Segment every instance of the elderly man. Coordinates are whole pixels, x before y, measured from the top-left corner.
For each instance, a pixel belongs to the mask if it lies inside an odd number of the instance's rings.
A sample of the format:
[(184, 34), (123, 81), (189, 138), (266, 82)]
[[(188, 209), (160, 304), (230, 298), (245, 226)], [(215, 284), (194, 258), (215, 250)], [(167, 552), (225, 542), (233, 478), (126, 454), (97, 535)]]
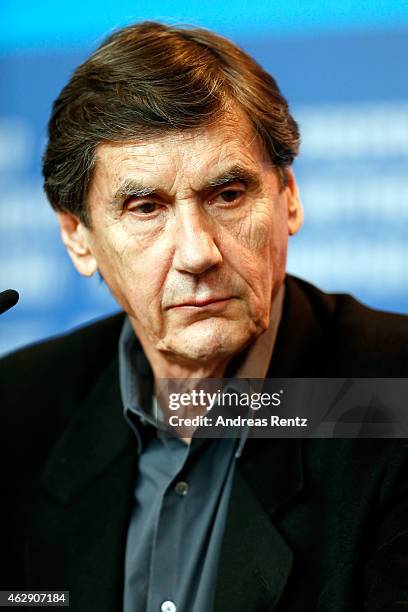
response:
[(208, 31), (142, 23), (115, 32), (75, 73), (54, 104), (44, 165), (45, 189), (58, 217), (62, 239), (77, 270), (86, 277), (99, 272), (124, 313), (16, 353), (2, 361), (4, 483), (3, 488), (3, 556), (2, 589), (70, 590), (71, 608), (77, 612), (243, 612), (317, 610), (321, 612), (390, 611), (404, 610), (408, 602), (408, 518), (407, 447), (401, 440), (279, 439), (177, 437), (164, 426), (165, 413), (153, 410), (158, 380), (236, 377), (402, 377), (407, 375), (408, 322), (405, 317), (374, 312), (346, 295), (327, 295), (305, 282), (285, 276), (288, 237), (300, 229), (303, 213), (291, 164), (298, 151), (299, 130), (273, 78), (234, 44)]

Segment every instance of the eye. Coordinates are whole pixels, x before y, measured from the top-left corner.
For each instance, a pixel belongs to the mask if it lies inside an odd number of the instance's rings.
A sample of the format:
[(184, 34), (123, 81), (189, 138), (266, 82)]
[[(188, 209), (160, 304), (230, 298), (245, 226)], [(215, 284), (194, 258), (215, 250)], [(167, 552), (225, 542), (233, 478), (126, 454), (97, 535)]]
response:
[(242, 192), (241, 192), (237, 190), (228, 190), (226, 191), (225, 191), (220, 194), (220, 198), (224, 201), (228, 203), (233, 202), (239, 198)]
[(226, 190), (219, 192), (217, 195), (210, 199), (210, 203), (230, 204), (238, 203), (244, 194), (244, 190), (234, 189), (226, 189)]
[(161, 205), (154, 202), (143, 202), (141, 203), (132, 204), (128, 206), (128, 211), (136, 214), (140, 216), (147, 216), (156, 213), (161, 209)]

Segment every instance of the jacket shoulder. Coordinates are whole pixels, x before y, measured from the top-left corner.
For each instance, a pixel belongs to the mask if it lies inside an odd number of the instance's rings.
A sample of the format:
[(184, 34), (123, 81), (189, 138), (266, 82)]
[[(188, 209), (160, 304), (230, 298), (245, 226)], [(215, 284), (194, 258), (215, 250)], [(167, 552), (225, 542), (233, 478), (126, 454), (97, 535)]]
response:
[(54, 406), (70, 406), (78, 404), (91, 388), (101, 372), (117, 355), (118, 340), (125, 313), (120, 313), (76, 329), (66, 334), (25, 347), (4, 357), (0, 362), (0, 382), (3, 410), (7, 410), (7, 420), (13, 419), (19, 421), (29, 414), (34, 415), (35, 411), (41, 411), (41, 421), (46, 414), (55, 413)]
[(343, 366), (348, 365), (349, 375), (373, 377), (393, 377), (406, 376), (408, 372), (408, 315), (385, 312), (368, 307), (350, 295), (325, 293), (310, 284), (300, 281), (302, 288), (306, 292), (313, 307), (325, 329), (325, 339), (326, 349), (330, 353), (332, 360), (334, 375), (342, 375)]

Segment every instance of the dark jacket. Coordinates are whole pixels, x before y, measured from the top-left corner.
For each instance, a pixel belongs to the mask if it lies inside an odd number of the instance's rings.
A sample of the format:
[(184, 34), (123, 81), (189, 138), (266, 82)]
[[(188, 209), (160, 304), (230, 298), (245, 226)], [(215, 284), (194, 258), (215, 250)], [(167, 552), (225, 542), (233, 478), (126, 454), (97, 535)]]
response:
[[(60, 337), (19, 351), (1, 361), (1, 465), (3, 469), (1, 535), (1, 589), (71, 590), (71, 612), (121, 612), (125, 545), (137, 467), (134, 436), (123, 417), (119, 388), (117, 348), (123, 313)], [(408, 441), (392, 439), (262, 439), (249, 439), (237, 466), (221, 554), (214, 612), (309, 612), (406, 611), (408, 602)], [(348, 295), (327, 295), (308, 284), (288, 276), (283, 316), (268, 377), (406, 377), (408, 372), (408, 318), (369, 310)]]

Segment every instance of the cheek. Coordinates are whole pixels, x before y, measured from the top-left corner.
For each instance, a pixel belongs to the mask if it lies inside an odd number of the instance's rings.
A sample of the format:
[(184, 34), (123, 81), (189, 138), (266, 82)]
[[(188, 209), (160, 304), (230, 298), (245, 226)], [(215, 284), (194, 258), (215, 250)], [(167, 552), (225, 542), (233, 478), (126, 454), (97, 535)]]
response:
[(259, 200), (242, 209), (239, 214), (239, 218), (231, 219), (229, 223), (224, 224), (227, 230), (243, 248), (251, 252), (263, 252), (269, 248), (272, 235), (276, 238), (287, 236), (287, 220), (285, 217), (285, 211), (280, 197), (271, 197)]
[(228, 245), (228, 250), (238, 266), (239, 259), (243, 268), (249, 268), (256, 277), (263, 277), (265, 273), (270, 274), (273, 268), (285, 258), (287, 239), (287, 220), (277, 207), (274, 211), (270, 206), (278, 206), (279, 202), (268, 203), (264, 205), (251, 208), (235, 225), (226, 228), (225, 241)]
[(282, 273), (282, 266), (285, 268), (288, 236), (287, 218), (279, 200), (270, 204), (275, 207), (272, 212), (270, 208), (262, 209), (257, 216), (253, 215), (253, 221), (250, 229), (251, 247), (261, 261), (261, 270), (265, 279), (274, 282), (280, 278)]
[(129, 312), (144, 319), (155, 316), (160, 307), (162, 289), (166, 276), (166, 245), (160, 241), (150, 241), (150, 245), (144, 241), (136, 238), (132, 233), (121, 226), (111, 227), (109, 232), (99, 241), (96, 249), (98, 264), (101, 273), (117, 301)]
[[(244, 283), (250, 310), (267, 320), (272, 297), (277, 291), (284, 279), (286, 267), (287, 235), (287, 221), (283, 209), (276, 208), (273, 212), (269, 206), (259, 207), (243, 217), (237, 225), (224, 234), (226, 250), (229, 262)], [(278, 206), (280, 202), (272, 202), (272, 205)]]

